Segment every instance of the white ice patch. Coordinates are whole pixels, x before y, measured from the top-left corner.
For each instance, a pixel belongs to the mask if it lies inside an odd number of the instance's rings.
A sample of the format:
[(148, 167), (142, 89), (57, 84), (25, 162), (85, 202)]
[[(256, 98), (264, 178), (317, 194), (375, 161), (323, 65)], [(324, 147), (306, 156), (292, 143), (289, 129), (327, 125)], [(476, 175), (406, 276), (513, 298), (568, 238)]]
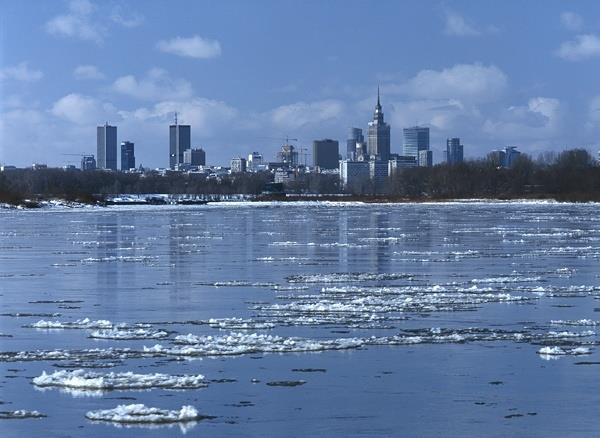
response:
[(143, 404), (131, 404), (129, 405), (120, 405), (112, 409), (90, 411), (85, 414), (86, 418), (96, 421), (104, 421), (131, 424), (156, 424), (194, 421), (204, 418), (199, 413), (195, 407), (187, 405), (182, 406), (180, 410), (168, 410), (152, 407), (148, 407)]
[(90, 338), (101, 339), (125, 340), (148, 339), (161, 339), (167, 337), (169, 333), (162, 330), (146, 329), (142, 328), (134, 329), (123, 329), (116, 328), (112, 329), (106, 329), (93, 331), (89, 335)]
[(0, 411), (0, 419), (16, 419), (39, 418), (43, 418), (47, 416), (35, 410), (31, 411), (25, 410), (16, 410), (12, 411)]
[(329, 274), (298, 275), (286, 277), (289, 283), (335, 283), (350, 282), (373, 281), (381, 281), (405, 279), (410, 279), (414, 277), (409, 274), (400, 273), (396, 274), (392, 273), (387, 274), (369, 273), (333, 273)]
[(208, 336), (200, 336), (191, 334), (177, 336), (174, 342), (185, 346), (177, 347), (167, 347), (158, 344), (152, 347), (144, 347), (144, 352), (186, 356), (204, 356), (235, 355), (266, 352), (273, 353), (300, 352), (352, 349), (365, 345), (365, 341), (358, 338), (342, 338), (326, 340), (318, 340), (275, 336), (275, 335), (235, 333), (218, 337)]
[(231, 318), (212, 318), (205, 322), (212, 328), (235, 330), (242, 330), (265, 329), (271, 329), (275, 327), (274, 323), (259, 321), (253, 319)]
[(596, 326), (600, 325), (600, 321), (598, 321), (587, 319), (582, 319), (578, 320), (552, 320), (551, 323), (552, 325), (575, 326)]
[(591, 353), (590, 349), (585, 347), (567, 348), (560, 347), (556, 346), (548, 346), (538, 349), (537, 353), (542, 356), (553, 356), (576, 355), (585, 355)]
[(204, 376), (200, 374), (196, 375), (185, 375), (179, 376), (156, 373), (152, 374), (135, 374), (132, 372), (114, 373), (114, 372), (102, 374), (79, 369), (79, 370), (70, 371), (66, 370), (58, 371), (48, 374), (44, 370), (41, 376), (33, 378), (33, 384), (39, 387), (57, 387), (77, 389), (100, 390), (128, 390), (133, 389), (137, 390), (154, 388), (177, 389), (185, 389), (207, 387)]
[(35, 323), (34, 323), (29, 327), (40, 329), (108, 329), (113, 327), (113, 322), (106, 320), (91, 320), (87, 318), (69, 322), (53, 321), (41, 320)]

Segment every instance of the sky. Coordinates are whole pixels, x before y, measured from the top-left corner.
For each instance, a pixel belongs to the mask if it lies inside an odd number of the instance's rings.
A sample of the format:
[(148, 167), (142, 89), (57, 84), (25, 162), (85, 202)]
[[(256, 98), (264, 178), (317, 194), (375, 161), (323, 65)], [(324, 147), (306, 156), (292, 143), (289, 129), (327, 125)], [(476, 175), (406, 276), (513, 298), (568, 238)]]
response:
[(0, 0), (0, 164), (26, 166), (36, 162), (51, 165), (78, 164), (79, 157), (65, 154), (96, 154), (96, 126), (107, 122), (118, 127), (118, 141), (134, 141), (138, 166), (168, 167), (168, 127), (177, 111), (180, 123), (191, 124), (192, 146), (205, 148), (208, 164), (227, 165), (232, 157), (258, 151), (271, 161), (287, 135), (298, 139), (296, 146), (310, 150), (313, 139), (338, 139), (343, 153), (350, 126), (365, 129), (373, 114), (378, 85), (386, 121), (391, 125), (391, 152), (402, 153), (402, 128), (417, 124), (430, 127), (434, 162), (442, 161), (446, 137), (461, 137), (467, 158), (481, 157), (491, 150), (511, 145), (535, 157), (540, 153), (583, 146), (596, 154), (600, 147), (600, 2), (537, 0), (473, 1), (263, 0), (182, 1)]

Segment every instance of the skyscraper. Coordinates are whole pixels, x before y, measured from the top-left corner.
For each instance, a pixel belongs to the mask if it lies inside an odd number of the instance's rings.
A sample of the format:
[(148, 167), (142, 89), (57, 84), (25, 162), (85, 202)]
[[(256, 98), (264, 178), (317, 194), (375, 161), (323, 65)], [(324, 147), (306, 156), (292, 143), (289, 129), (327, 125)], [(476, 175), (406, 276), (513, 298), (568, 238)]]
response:
[(452, 165), (457, 164), (463, 162), (463, 146), (460, 142), (460, 138), (448, 138), (447, 141), (446, 156), (446, 160), (447, 164)]
[(375, 109), (373, 120), (368, 123), (368, 154), (371, 156), (375, 156), (377, 160), (384, 161), (388, 161), (390, 157), (390, 126), (384, 122), (384, 116), (380, 102), (379, 88), (378, 87), (377, 103)]
[(122, 141), (121, 144), (121, 171), (127, 171), (135, 168), (135, 160), (134, 143), (129, 141)]
[(169, 164), (171, 169), (177, 169), (179, 165), (184, 164), (184, 151), (191, 148), (191, 125), (179, 125), (177, 121), (177, 115), (175, 115), (175, 124), (169, 126), (170, 141), (169, 154)]
[(189, 149), (184, 151), (184, 164), (190, 166), (206, 166), (206, 155), (204, 150), (200, 147), (195, 149)]
[(419, 156), (419, 151), (430, 149), (430, 143), (429, 128), (425, 127), (413, 126), (415, 127), (405, 128), (403, 130), (404, 141), (403, 146), (403, 155), (414, 157), (418, 162)]
[(364, 143), (364, 137), (362, 129), (358, 128), (350, 128), (349, 136), (346, 142), (346, 158), (352, 160), (357, 159), (356, 155), (357, 143)]
[(104, 169), (117, 170), (117, 127), (108, 125), (106, 122), (105, 125), (97, 127), (97, 167), (100, 169)]
[(339, 145), (338, 141), (327, 139), (317, 140), (313, 141), (313, 154), (314, 166), (323, 169), (335, 169), (339, 167)]

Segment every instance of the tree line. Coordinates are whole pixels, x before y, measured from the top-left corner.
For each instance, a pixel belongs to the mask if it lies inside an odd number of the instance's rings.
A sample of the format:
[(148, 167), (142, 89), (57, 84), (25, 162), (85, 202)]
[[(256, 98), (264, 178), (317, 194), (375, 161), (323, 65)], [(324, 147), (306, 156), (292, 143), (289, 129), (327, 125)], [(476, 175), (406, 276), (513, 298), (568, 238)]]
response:
[[(544, 154), (534, 160), (523, 153), (510, 168), (502, 168), (491, 155), (484, 159), (467, 161), (454, 165), (441, 164), (429, 168), (421, 167), (401, 169), (376, 187), (372, 181), (366, 180), (352, 187), (343, 188), (337, 175), (313, 173), (298, 175), (296, 179), (286, 184), (285, 191), (291, 194), (339, 194), (345, 192), (364, 199), (415, 200), (436, 200), (466, 198), (494, 198), (498, 199), (531, 198), (549, 198), (574, 201), (600, 201), (600, 166), (587, 150), (576, 149), (557, 153)], [(259, 195), (267, 190), (273, 181), (273, 176), (270, 172), (248, 173), (238, 173), (216, 178), (201, 174), (169, 172), (165, 175), (153, 172), (143, 174), (137, 173), (51, 169), (18, 169), (0, 172), (0, 202), (18, 204), (27, 199), (61, 198), (69, 201), (90, 202), (100, 201), (108, 195), (125, 194), (240, 194)]]

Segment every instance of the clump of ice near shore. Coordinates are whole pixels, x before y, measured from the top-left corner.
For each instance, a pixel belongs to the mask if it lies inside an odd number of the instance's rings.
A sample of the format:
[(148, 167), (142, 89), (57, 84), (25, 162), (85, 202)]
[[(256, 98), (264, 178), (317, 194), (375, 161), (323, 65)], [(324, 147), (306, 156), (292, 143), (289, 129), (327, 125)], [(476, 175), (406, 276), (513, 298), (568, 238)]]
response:
[(47, 374), (44, 370), (41, 375), (33, 379), (33, 384), (39, 387), (58, 387), (78, 389), (103, 390), (148, 389), (152, 388), (183, 389), (198, 388), (207, 386), (204, 376), (200, 374), (196, 375), (184, 375), (180, 376), (157, 373), (151, 374), (137, 374), (130, 372), (115, 373), (113, 372), (104, 374), (100, 373), (88, 372), (82, 369), (72, 371), (64, 370)]
[(203, 418), (194, 406), (186, 405), (182, 406), (180, 410), (168, 410), (152, 407), (148, 407), (143, 404), (130, 404), (128, 405), (119, 405), (112, 409), (90, 411), (85, 414), (86, 418), (96, 421), (104, 421), (128, 424), (158, 424), (184, 422), (199, 420)]

